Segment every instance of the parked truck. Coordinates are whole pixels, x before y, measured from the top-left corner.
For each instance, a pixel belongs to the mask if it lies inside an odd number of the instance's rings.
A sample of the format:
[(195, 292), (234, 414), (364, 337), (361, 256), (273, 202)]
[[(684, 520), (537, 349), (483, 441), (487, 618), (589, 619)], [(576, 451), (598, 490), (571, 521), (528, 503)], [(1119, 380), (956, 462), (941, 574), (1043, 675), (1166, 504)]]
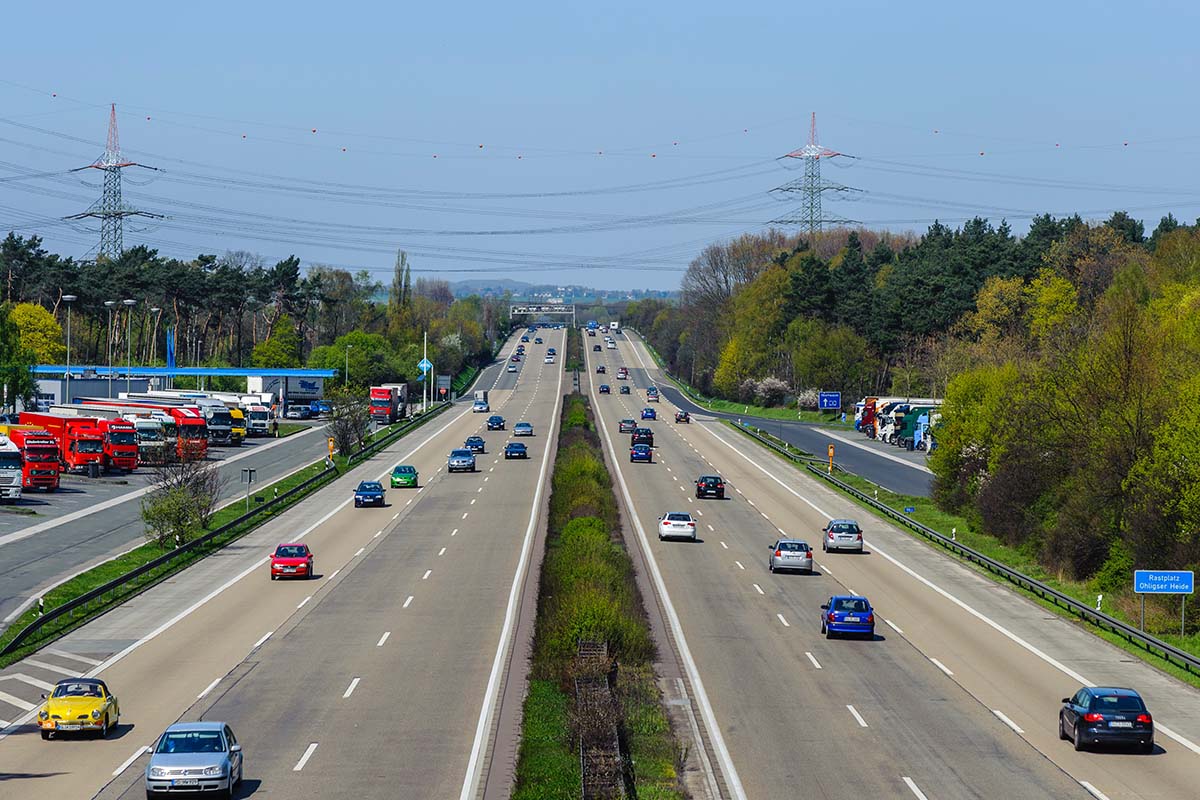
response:
[(272, 377), (251, 376), (247, 378), (248, 394), (269, 394), (278, 408), (301, 403), (306, 405), (313, 400), (321, 399), (324, 395), (323, 378)]
[(369, 406), (371, 419), (380, 424), (392, 424), (403, 417), (402, 395), (399, 387), (395, 385), (370, 386), (369, 393)]
[(137, 454), (137, 461), (139, 465), (163, 463), (167, 439), (163, 432), (163, 423), (151, 417), (153, 412), (146, 410), (133, 411), (128, 407), (117, 405), (79, 404), (49, 406), (48, 412), (62, 416), (81, 416), (112, 420), (122, 420), (132, 425), (136, 434)]
[(270, 407), (259, 404), (251, 404), (246, 407), (247, 421), (247, 434), (250, 436), (268, 436), (270, 431), (270, 425), (272, 417)]
[(103, 449), (102, 468), (108, 471), (118, 470), (126, 473), (135, 471), (138, 465), (138, 445), (136, 429), (134, 424), (122, 418), (109, 419), (99, 418), (97, 426), (103, 436)]
[(16, 500), (21, 498), (22, 492), (22, 479), (23, 459), (19, 447), (6, 436), (0, 436), (0, 498), (7, 500)]
[(0, 425), (0, 434), (8, 437), (19, 449), (23, 459), (22, 472), (22, 489), (27, 490), (37, 488), (49, 492), (57, 490), (60, 484), (59, 475), (61, 467), (59, 447), (56, 440), (49, 432), (39, 427), (30, 425)]
[(42, 428), (54, 437), (60, 452), (64, 472), (91, 472), (90, 466), (94, 464), (97, 471), (102, 467), (104, 459), (104, 436), (97, 425), (98, 420), (94, 417), (76, 417), (64, 416), (43, 412), (30, 412), (22, 411), (19, 418), (21, 424)]
[(207, 458), (207, 428), (204, 416), (198, 407), (192, 406), (177, 406), (144, 400), (81, 397), (75, 399), (84, 406), (116, 406), (129, 409), (129, 413), (143, 413), (163, 423), (167, 447), (173, 444), (176, 457), (185, 460)]
[[(229, 410), (223, 402), (207, 397), (175, 397), (174, 393), (162, 392), (130, 393), (120, 392), (119, 398), (139, 402), (144, 401), (166, 407), (191, 407), (199, 409), (204, 419), (209, 445), (225, 446), (235, 444), (233, 432), (233, 418)], [(240, 438), (236, 443), (240, 445)]]

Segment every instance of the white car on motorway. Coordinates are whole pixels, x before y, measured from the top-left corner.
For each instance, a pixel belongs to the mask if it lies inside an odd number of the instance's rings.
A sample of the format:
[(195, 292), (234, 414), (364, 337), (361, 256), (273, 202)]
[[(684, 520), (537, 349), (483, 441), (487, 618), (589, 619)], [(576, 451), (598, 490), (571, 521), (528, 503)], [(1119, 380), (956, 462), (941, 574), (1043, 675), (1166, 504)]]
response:
[(681, 538), (693, 541), (697, 540), (697, 530), (695, 521), (688, 512), (668, 512), (659, 518), (658, 537), (661, 540), (672, 538)]
[(863, 553), (863, 538), (861, 529), (856, 521), (849, 519), (831, 519), (822, 530), (822, 549), (826, 552), (834, 550), (844, 550)]
[(486, 400), (477, 400), (473, 402), (472, 413), (490, 413), (490, 406)]

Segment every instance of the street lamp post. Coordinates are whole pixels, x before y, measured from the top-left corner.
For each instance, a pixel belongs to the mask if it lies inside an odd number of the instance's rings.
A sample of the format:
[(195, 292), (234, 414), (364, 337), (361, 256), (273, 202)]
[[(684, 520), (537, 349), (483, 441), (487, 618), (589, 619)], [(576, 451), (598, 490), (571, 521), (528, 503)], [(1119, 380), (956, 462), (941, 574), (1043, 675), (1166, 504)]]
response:
[[(155, 315), (151, 333), (151, 347), (147, 361), (151, 364), (156, 361), (157, 353), (157, 328), (162, 308), (157, 307), (153, 307), (149, 310)], [(158, 386), (159, 389), (166, 388), (161, 382)]]
[(348, 387), (348, 358), (349, 350), (352, 349), (353, 345), (345, 345), (345, 360), (344, 383), (344, 387)]
[(131, 332), (132, 310), (133, 306), (135, 306), (137, 301), (132, 299), (125, 299), (121, 302), (127, 307), (127, 367), (126, 371), (127, 375), (127, 394), (131, 392)]
[(108, 311), (108, 336), (106, 345), (108, 374), (108, 384), (109, 390), (108, 395), (111, 400), (112, 396), (112, 310), (117, 305), (117, 301), (104, 301), (105, 306)]
[(62, 299), (67, 305), (67, 336), (66, 349), (65, 404), (70, 404), (70, 381), (71, 373), (70, 369), (71, 359), (71, 310), (73, 302), (77, 301), (77, 296), (73, 295), (63, 295)]

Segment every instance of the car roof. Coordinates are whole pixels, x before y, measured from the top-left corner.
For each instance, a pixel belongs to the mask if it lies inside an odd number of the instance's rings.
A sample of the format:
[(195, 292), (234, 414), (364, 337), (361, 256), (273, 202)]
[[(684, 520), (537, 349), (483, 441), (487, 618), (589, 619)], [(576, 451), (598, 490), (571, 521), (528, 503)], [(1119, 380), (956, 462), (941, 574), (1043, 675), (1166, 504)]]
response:
[(519, 448), (523, 449), (526, 448), (526, 444), (522, 442), (508, 442), (505, 447), (514, 448)]
[(381, 485), (379, 481), (371, 480), (362, 480), (358, 485), (359, 487), (368, 486), (376, 486)]
[(107, 687), (103, 680), (89, 677), (79, 677), (75, 678), (68, 678), (57, 681), (56, 685), (83, 683), (97, 684), (107, 689)]
[(393, 472), (400, 471), (408, 471), (410, 470), (415, 471), (415, 467), (411, 465), (401, 465), (399, 464), (394, 466)]
[(277, 545), (277, 549), (281, 547), (307, 546), (302, 542), (282, 542)]
[(460, 448), (452, 450), (450, 455), (453, 457), (456, 456), (472, 456), (473, 458), (473, 453), (469, 450), (464, 448)]
[(228, 723), (216, 721), (195, 721), (193, 722), (178, 722), (168, 726), (165, 732), (200, 731), (221, 731)]
[(722, 481), (721, 477), (717, 475), (700, 475), (699, 480), (713, 480)]
[(857, 525), (856, 520), (847, 518), (837, 518), (829, 520), (829, 525), (840, 524), (852, 524)]
[(1140, 697), (1140, 694), (1135, 690), (1123, 687), (1085, 687), (1086, 691), (1095, 696), (1106, 695)]
[(640, 443), (633, 445), (633, 449), (650, 449), (650, 445), (643, 443)]
[(472, 435), (468, 437), (467, 436), (467, 441), (476, 440), (482, 440), (482, 437), (478, 435)]
[(785, 537), (781, 538), (777, 541), (777, 544), (783, 544), (788, 543), (801, 544), (807, 547), (809, 546), (806, 540)]
[(521, 422), (515, 423), (519, 426), (527, 426), (532, 427), (530, 422), (523, 421)]
[(839, 595), (835, 595), (831, 596), (831, 600), (851, 599), (858, 600), (863, 600), (869, 602), (868, 598), (862, 595), (844, 594)]

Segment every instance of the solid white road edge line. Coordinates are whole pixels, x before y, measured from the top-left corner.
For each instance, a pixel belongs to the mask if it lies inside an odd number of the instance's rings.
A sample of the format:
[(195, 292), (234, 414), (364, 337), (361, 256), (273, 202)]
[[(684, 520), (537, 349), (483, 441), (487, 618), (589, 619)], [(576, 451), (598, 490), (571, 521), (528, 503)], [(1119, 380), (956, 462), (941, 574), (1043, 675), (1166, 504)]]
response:
[(811, 652), (806, 651), (805, 654), (812, 664), (815, 669), (822, 669), (821, 665), (815, 657)]
[(992, 709), (993, 714), (1003, 722), (1015, 732), (1018, 734), (1023, 734), (1024, 732), (1017, 724), (1001, 711), (997, 709)]
[(1079, 781), (1081, 786), (1098, 800), (1110, 800), (1107, 796), (1093, 785), (1086, 781)]
[[(477, 725), (474, 739), (460, 795), (460, 800), (469, 800), (476, 794), (482, 773), (482, 757), (496, 704), (499, 683), (504, 664), (504, 656), (515, 629), (516, 617), (516, 607), (519, 601), (524, 575), (528, 566), (549, 463), (550, 447), (545, 447), (543, 453), (543, 458), (527, 527), (516, 572), (511, 586), (503, 624)], [(556, 370), (558, 375), (553, 420), (558, 420), (561, 414), (563, 370)]]
[(948, 676), (953, 676), (954, 673), (941, 662), (937, 658), (929, 657), (929, 660), (938, 668), (942, 671)]
[(118, 777), (144, 753), (149, 750), (149, 746), (141, 746), (124, 762), (115, 770), (111, 773), (113, 777)]
[(304, 753), (293, 768), (293, 770), (298, 772), (302, 770), (318, 746), (317, 741), (309, 744)]
[(899, 634), (903, 635), (903, 631), (899, 627), (889, 620), (885, 618), (884, 621), (885, 623)]
[(854, 706), (848, 704), (846, 707), (854, 718), (862, 728), (867, 728), (868, 725), (864, 719)]
[(925, 795), (910, 777), (902, 776), (902, 779), (907, 786), (916, 797), (920, 800), (928, 800), (927, 796)]

